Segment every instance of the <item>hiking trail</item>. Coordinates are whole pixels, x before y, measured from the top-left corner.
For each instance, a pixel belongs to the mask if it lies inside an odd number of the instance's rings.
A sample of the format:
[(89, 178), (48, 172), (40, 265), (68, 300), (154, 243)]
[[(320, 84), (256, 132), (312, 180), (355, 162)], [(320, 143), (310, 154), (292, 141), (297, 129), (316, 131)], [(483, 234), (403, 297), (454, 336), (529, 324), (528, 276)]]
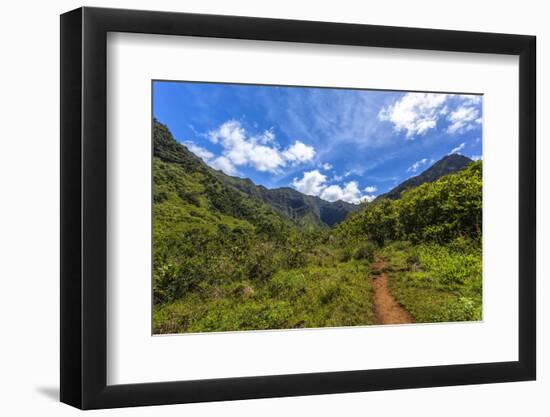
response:
[(400, 304), (396, 301), (391, 292), (388, 285), (388, 276), (386, 272), (386, 263), (382, 258), (377, 258), (375, 262), (372, 266), (371, 274), (372, 284), (374, 292), (374, 300), (375, 314), (378, 324), (401, 324), (414, 323), (415, 321), (411, 314)]

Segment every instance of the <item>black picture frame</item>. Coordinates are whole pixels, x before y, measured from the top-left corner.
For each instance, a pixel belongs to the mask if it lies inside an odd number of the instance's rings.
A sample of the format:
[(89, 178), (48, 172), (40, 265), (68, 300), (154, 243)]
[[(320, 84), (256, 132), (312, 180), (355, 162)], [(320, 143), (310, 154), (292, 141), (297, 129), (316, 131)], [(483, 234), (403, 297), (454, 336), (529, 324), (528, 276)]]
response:
[[(536, 38), (532, 36), (273, 19), (95, 8), (83, 7), (61, 15), (61, 358), (61, 401), (82, 409), (89, 409), (321, 394), (534, 380), (536, 376), (536, 229)], [(328, 44), (514, 55), (519, 56), (519, 291), (519, 361), (506, 362), (281, 375), (107, 386), (107, 303), (107, 180), (106, 41), (108, 32), (120, 32)]]

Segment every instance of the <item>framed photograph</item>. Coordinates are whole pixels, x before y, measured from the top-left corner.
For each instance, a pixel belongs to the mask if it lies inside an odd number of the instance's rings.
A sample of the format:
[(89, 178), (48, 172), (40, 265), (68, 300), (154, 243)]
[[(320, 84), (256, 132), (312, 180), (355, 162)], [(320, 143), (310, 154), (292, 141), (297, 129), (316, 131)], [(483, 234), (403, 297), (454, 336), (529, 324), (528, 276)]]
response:
[(61, 401), (82, 409), (166, 404), (532, 380), (536, 377), (535, 37), (530, 36), (226, 16), (93, 8), (83, 8), (61, 15)]

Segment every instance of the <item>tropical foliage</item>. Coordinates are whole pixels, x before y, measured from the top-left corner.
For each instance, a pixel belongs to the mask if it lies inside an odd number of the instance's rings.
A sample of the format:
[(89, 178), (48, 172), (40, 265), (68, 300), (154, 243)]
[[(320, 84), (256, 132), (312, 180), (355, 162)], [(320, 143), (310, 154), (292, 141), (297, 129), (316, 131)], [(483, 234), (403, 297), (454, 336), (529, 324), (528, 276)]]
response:
[(165, 126), (155, 121), (154, 129), (153, 194), (153, 270), (154, 332), (161, 333), (364, 325), (377, 323), (370, 267), (379, 258), (388, 263), (389, 284), (394, 296), (418, 322), (477, 320), (481, 319), (481, 250), (482, 164), (477, 162), (458, 172), (405, 191), (399, 199), (382, 198), (360, 207), (334, 206), (333, 218), (326, 221), (312, 220), (324, 207), (303, 196), (297, 200), (312, 209), (308, 216), (292, 217), (283, 202), (295, 198), (296, 191), (278, 194), (257, 192), (253, 183), (227, 176), (213, 170), (175, 140)]

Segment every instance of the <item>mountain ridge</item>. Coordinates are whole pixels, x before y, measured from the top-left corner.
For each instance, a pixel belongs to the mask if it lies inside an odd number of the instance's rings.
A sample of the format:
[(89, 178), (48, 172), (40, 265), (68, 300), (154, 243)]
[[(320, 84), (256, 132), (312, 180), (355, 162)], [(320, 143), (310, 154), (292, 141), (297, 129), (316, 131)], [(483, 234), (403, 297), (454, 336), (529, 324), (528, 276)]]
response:
[(188, 170), (206, 173), (213, 176), (226, 186), (232, 189), (270, 207), (300, 227), (312, 229), (331, 227), (346, 219), (349, 214), (360, 209), (360, 206), (341, 201), (329, 202), (315, 196), (306, 195), (290, 187), (284, 187), (269, 189), (264, 186), (255, 184), (252, 180), (228, 175), (207, 165), (203, 160), (174, 138), (168, 127), (154, 119), (154, 127), (153, 150), (154, 156), (166, 162), (178, 164)]
[[(191, 172), (198, 172), (215, 178), (222, 184), (237, 193), (248, 197), (261, 204), (265, 205), (296, 225), (306, 229), (314, 229), (332, 227), (344, 221), (350, 214), (361, 210), (362, 206), (341, 201), (329, 202), (318, 197), (304, 194), (290, 187), (268, 188), (262, 185), (255, 184), (251, 179), (231, 176), (219, 170), (215, 170), (181, 143), (174, 138), (168, 127), (154, 119), (154, 126), (153, 150), (154, 156), (165, 162), (176, 164)], [(421, 185), (427, 182), (432, 182), (444, 176), (463, 169), (473, 161), (459, 153), (446, 156), (418, 175), (410, 178), (398, 185), (388, 192), (378, 196), (376, 200), (383, 198), (398, 199), (404, 191)]]
[(436, 162), (428, 168), (417, 175), (405, 180), (389, 191), (378, 196), (377, 199), (385, 198), (392, 199), (396, 199), (400, 198), (402, 193), (410, 189), (415, 188), (425, 183), (431, 183), (446, 175), (462, 170), (473, 161), (469, 158), (460, 154), (450, 154), (452, 155), (447, 155)]
[(256, 185), (251, 179), (229, 176), (220, 171), (215, 171), (216, 175), (223, 181), (235, 188), (254, 198), (258, 199), (271, 206), (291, 219), (298, 225), (307, 227), (312, 225), (320, 227), (331, 227), (346, 219), (349, 214), (360, 209), (360, 205), (356, 205), (339, 200), (334, 202), (329, 202), (318, 197), (304, 194), (290, 187), (281, 187), (270, 189), (261, 185)]

